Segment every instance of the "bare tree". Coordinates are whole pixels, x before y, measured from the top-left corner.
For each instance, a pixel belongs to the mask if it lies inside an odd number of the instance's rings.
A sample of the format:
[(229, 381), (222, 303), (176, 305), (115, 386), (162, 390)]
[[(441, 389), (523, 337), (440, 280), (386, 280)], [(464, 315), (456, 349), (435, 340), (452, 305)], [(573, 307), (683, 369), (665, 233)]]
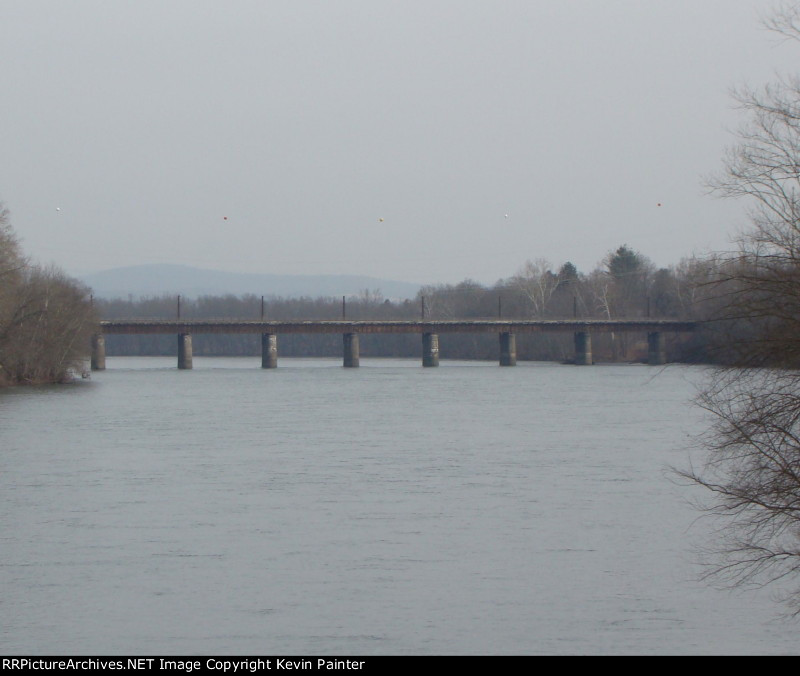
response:
[[(800, 425), (800, 400), (797, 374), (783, 370), (764, 369), (746, 372), (727, 370), (720, 374), (700, 396), (700, 404), (712, 414), (714, 422), (705, 437), (705, 445), (711, 452), (702, 470), (686, 470), (679, 474), (711, 491), (714, 499), (703, 507), (725, 523), (712, 547), (708, 565), (709, 576), (730, 585), (763, 585), (800, 574)], [(785, 596), (793, 614), (800, 614), (800, 587)]]
[[(738, 142), (726, 155), (723, 172), (710, 180), (710, 187), (720, 196), (747, 199), (753, 228), (740, 237), (738, 251), (718, 261), (712, 280), (704, 285), (716, 308), (715, 316), (729, 343), (735, 341), (737, 347), (724, 353), (729, 366), (718, 371), (698, 400), (711, 415), (714, 424), (702, 441), (709, 454), (703, 467), (682, 472), (683, 476), (713, 492), (707, 509), (725, 521), (712, 563), (712, 574), (732, 584), (765, 584), (800, 574), (800, 79), (793, 75), (757, 90), (739, 90), (734, 93), (748, 120), (738, 133)], [(787, 36), (800, 38), (800, 4), (783, 5), (767, 25)], [(786, 595), (793, 613), (800, 614), (800, 587)]]
[(10, 225), (8, 210), (0, 203), (0, 332), (12, 309), (12, 295), (11, 290), (18, 284), (26, 264), (25, 260), (22, 254), (16, 237)]
[(552, 272), (552, 264), (544, 258), (538, 258), (533, 261), (528, 260), (513, 278), (513, 285), (526, 296), (532, 306), (532, 316), (537, 317), (542, 317), (547, 309), (549, 302), (559, 283), (559, 277)]

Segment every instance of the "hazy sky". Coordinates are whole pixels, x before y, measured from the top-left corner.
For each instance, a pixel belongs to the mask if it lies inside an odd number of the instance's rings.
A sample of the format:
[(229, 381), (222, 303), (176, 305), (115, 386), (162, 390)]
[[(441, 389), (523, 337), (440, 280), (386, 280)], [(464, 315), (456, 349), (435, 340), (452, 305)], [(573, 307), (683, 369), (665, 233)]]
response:
[(705, 196), (701, 177), (717, 170), (740, 117), (728, 93), (733, 85), (763, 83), (796, 67), (800, 50), (764, 30), (759, 21), (775, 4), (768, 0), (345, 0), (330, 1), (209, 0), (0, 0), (0, 193), (28, 255), (77, 273), (158, 261), (246, 272), (362, 274), (423, 283), (476, 279), (488, 283), (510, 276), (528, 259), (544, 257), (559, 265), (568, 259), (587, 272), (610, 250), (625, 242), (663, 266), (687, 255), (729, 247), (729, 237), (747, 223), (742, 205)]

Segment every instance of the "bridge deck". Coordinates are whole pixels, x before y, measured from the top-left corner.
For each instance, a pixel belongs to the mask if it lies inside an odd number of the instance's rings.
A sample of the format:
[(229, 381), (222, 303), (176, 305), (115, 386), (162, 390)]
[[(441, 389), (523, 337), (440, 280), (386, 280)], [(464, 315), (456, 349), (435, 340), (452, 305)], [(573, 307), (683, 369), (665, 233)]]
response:
[(697, 329), (697, 322), (652, 319), (612, 320), (423, 320), (416, 321), (398, 320), (295, 320), (291, 321), (259, 320), (178, 320), (127, 319), (123, 320), (104, 320), (99, 323), (102, 334), (190, 334), (237, 333), (270, 334), (354, 333), (363, 334), (386, 333), (522, 333), (578, 331), (597, 332), (653, 332), (657, 331), (688, 332)]

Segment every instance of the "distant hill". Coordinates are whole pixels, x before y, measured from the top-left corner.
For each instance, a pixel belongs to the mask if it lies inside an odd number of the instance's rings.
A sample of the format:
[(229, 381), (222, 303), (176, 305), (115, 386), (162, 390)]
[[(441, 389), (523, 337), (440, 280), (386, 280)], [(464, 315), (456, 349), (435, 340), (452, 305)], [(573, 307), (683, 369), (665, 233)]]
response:
[(385, 298), (396, 299), (414, 298), (421, 286), (416, 284), (361, 276), (339, 275), (282, 275), (224, 272), (170, 264), (154, 264), (119, 268), (78, 276), (81, 280), (91, 288), (96, 297), (109, 299), (174, 294), (189, 298), (205, 295), (243, 295), (297, 297), (305, 296), (316, 297), (355, 295), (364, 290), (379, 291)]

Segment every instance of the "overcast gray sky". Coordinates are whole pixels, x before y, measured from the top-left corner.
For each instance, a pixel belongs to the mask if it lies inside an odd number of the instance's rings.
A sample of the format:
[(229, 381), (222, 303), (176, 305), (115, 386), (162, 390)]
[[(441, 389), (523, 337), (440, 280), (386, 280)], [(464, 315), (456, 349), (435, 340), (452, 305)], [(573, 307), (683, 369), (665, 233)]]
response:
[(775, 4), (768, 0), (357, 0), (320, 1), (210, 0), (0, 0), (0, 193), (27, 253), (42, 263), (54, 262), (73, 274), (158, 261), (245, 272), (362, 274), (422, 283), (474, 280), (490, 283), (512, 274), (527, 260), (545, 256), (558, 266), (568, 259), (587, 272), (610, 250), (625, 242), (665, 267), (690, 254), (729, 247), (729, 237), (746, 224), (743, 206), (705, 196), (701, 178), (717, 169), (739, 119), (728, 92), (734, 84), (761, 84), (797, 66), (797, 46), (779, 41), (758, 23)]

